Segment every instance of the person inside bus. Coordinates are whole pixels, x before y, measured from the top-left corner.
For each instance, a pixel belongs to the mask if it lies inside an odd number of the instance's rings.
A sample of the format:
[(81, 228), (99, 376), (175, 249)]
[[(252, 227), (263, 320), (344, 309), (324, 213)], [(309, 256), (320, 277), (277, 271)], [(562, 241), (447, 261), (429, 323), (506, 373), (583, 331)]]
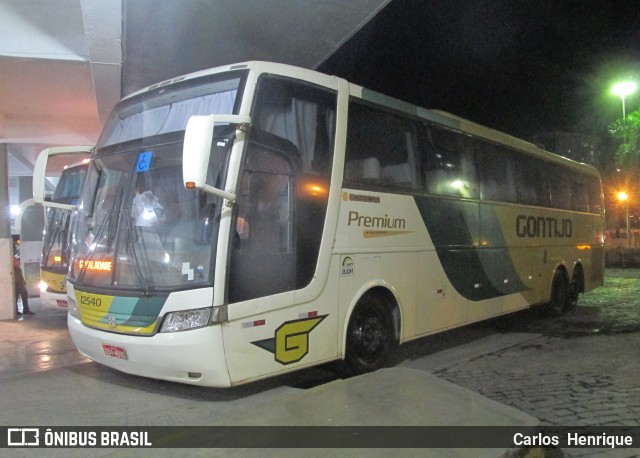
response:
[[(20, 263), (19, 258), (14, 256), (13, 261), (14, 275), (15, 289), (16, 307), (16, 311), (17, 315), (26, 315), (28, 316), (36, 314), (30, 310), (29, 305), (28, 299), (29, 295), (26, 286), (26, 282), (20, 267)], [(18, 305), (18, 301), (21, 297), (22, 303), (22, 312), (20, 312)]]
[(144, 227), (148, 227), (153, 226), (164, 220), (164, 208), (157, 197), (148, 189), (145, 181), (142, 179), (138, 181), (136, 188), (136, 195), (133, 200), (132, 207), (132, 216), (134, 219), (135, 226)]

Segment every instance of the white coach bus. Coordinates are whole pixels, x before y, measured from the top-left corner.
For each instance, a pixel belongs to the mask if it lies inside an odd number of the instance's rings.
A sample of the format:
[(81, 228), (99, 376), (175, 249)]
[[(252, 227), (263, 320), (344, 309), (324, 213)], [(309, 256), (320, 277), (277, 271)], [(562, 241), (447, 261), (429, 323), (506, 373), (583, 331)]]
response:
[(375, 93), (336, 77), (281, 64), (250, 62), (198, 72), (153, 85), (121, 100), (108, 120), (91, 160), (72, 233), (72, 260), (68, 277), (69, 331), (80, 353), (95, 361), (131, 374), (192, 384), (227, 387), (343, 358), (354, 374), (374, 370), (384, 365), (395, 346), (413, 339), (540, 304), (559, 314), (575, 304), (578, 294), (602, 285), (604, 268), (602, 190), (597, 170), (541, 150), (533, 145), (442, 112), (427, 110)]
[[(88, 166), (89, 159), (84, 160), (65, 167), (62, 171), (54, 192), (46, 208), (44, 231), (42, 239), (42, 250), (40, 264), (40, 284), (39, 284), (41, 304), (46, 307), (56, 309), (60, 308), (67, 309), (66, 277), (69, 266), (69, 232), (72, 213), (72, 207), (77, 206), (78, 201)], [(50, 148), (45, 155), (65, 154), (77, 160), (78, 156), (89, 156), (92, 149), (89, 145), (81, 147), (66, 147)], [(45, 204), (44, 199), (36, 198), (39, 202)], [(36, 181), (41, 178), (36, 176)]]

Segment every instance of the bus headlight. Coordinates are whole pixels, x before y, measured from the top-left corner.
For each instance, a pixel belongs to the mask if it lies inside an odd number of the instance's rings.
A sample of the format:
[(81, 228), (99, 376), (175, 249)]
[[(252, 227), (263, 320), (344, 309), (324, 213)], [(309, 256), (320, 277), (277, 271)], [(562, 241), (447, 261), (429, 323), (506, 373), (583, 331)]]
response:
[(48, 284), (46, 282), (42, 281), (40, 281), (38, 285), (40, 291), (42, 292), (46, 292), (48, 288)]
[(70, 296), (68, 296), (67, 299), (67, 305), (68, 303), (67, 309), (69, 314), (74, 317), (79, 319), (80, 318), (79, 311), (78, 309), (76, 300)]
[(171, 312), (166, 314), (159, 332), (174, 332), (181, 331), (203, 327), (208, 325), (211, 312), (211, 308), (194, 309), (183, 311)]

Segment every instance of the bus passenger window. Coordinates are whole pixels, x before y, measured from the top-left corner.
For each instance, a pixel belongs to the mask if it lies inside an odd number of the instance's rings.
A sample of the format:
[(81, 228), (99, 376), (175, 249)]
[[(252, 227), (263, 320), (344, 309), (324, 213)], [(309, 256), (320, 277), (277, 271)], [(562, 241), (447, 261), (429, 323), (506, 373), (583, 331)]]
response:
[(602, 199), (602, 188), (600, 180), (598, 177), (590, 176), (587, 179), (588, 194), (589, 202), (589, 212), (596, 214), (601, 214), (603, 208)]
[(548, 207), (549, 203), (548, 165), (545, 161), (535, 158), (526, 156), (522, 156), (518, 160), (516, 169), (519, 200), (520, 204)]
[(403, 117), (380, 109), (376, 109), (359, 103), (351, 102), (349, 111), (346, 158), (344, 180), (347, 185), (390, 188), (399, 190), (406, 189), (418, 189), (420, 185), (416, 166), (417, 148), (417, 128), (413, 121)]
[(517, 189), (515, 181), (514, 165), (509, 151), (504, 150), (494, 145), (474, 139), (472, 140), (474, 148), (476, 165), (480, 179), (481, 195), (482, 200), (488, 201), (509, 202), (518, 202)]
[(425, 180), (427, 192), (434, 194), (474, 198), (478, 198), (478, 193), (475, 170), (473, 160), (472, 151), (466, 148), (464, 144), (464, 137), (454, 132), (429, 126), (426, 133), (427, 138), (424, 158)]
[(552, 208), (571, 210), (571, 176), (559, 167), (553, 166), (551, 169), (551, 173), (549, 182), (550, 184), (550, 200)]
[(589, 198), (587, 189), (587, 185), (585, 177), (580, 175), (574, 175), (572, 180), (571, 187), (571, 209), (575, 211), (584, 212), (589, 212)]

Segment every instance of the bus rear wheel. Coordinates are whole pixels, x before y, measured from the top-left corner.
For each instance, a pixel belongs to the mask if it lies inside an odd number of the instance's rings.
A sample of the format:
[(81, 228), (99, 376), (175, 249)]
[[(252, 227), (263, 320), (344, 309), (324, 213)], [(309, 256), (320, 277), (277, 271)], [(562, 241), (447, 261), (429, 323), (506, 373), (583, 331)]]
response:
[(578, 302), (579, 294), (584, 291), (584, 274), (581, 267), (579, 266), (575, 268), (571, 283), (570, 282), (568, 296), (567, 311), (572, 309), (576, 307)]
[(386, 364), (397, 344), (393, 324), (393, 319), (389, 309), (383, 301), (373, 296), (364, 296), (354, 310), (347, 328), (345, 361), (350, 374), (356, 375), (377, 370)]
[(568, 310), (570, 303), (570, 290), (568, 282), (564, 273), (560, 270), (555, 272), (552, 283), (551, 294), (551, 299), (547, 306), (548, 313), (552, 316), (560, 316)]

